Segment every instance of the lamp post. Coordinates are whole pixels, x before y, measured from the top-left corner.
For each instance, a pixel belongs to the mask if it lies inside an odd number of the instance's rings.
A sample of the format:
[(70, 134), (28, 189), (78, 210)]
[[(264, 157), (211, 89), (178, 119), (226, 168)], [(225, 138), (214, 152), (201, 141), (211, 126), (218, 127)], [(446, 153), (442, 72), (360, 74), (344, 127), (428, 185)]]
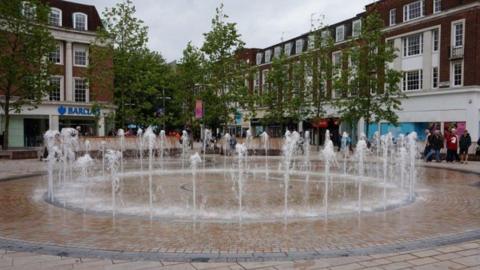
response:
[(166, 102), (164, 101), (169, 100), (172, 98), (170, 97), (166, 97), (165, 94), (165, 89), (166, 88), (162, 87), (162, 99), (163, 115), (163, 130), (166, 130)]

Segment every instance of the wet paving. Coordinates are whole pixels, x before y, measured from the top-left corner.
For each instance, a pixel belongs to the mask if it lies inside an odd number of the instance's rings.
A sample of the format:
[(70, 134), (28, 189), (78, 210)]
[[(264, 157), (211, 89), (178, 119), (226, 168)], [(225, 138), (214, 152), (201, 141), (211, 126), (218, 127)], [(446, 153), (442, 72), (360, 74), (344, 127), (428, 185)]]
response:
[(442, 237), (450, 237), (480, 230), (480, 189), (476, 185), (480, 180), (478, 174), (448, 170), (441, 168), (424, 168), (419, 171), (419, 180), (415, 202), (391, 210), (344, 215), (331, 218), (280, 220), (272, 222), (210, 222), (201, 220), (196, 222), (155, 219), (150, 220), (143, 217), (98, 215), (94, 213), (85, 213), (53, 205), (43, 200), (42, 194), (46, 189), (46, 176), (34, 177), (0, 182), (0, 238), (6, 240), (24, 241), (40, 245), (76, 248), (92, 251), (111, 251), (140, 253), (177, 254), (181, 256), (187, 254), (210, 254), (215, 257), (226, 253), (232, 258), (244, 256), (248, 254), (266, 254), (262, 259), (274, 258), (279, 254), (338, 254), (346, 250), (369, 250), (381, 251), (383, 247), (403, 246), (407, 243), (426, 243)]

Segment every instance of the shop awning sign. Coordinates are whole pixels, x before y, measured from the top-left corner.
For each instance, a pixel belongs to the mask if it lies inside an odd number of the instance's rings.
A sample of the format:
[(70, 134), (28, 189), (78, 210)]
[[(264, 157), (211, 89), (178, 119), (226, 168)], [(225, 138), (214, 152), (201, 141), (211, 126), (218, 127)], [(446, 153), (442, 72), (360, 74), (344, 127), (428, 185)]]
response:
[(57, 110), (58, 112), (61, 116), (67, 115), (78, 116), (95, 116), (99, 115), (99, 110), (83, 107), (74, 107), (66, 106), (60, 105)]

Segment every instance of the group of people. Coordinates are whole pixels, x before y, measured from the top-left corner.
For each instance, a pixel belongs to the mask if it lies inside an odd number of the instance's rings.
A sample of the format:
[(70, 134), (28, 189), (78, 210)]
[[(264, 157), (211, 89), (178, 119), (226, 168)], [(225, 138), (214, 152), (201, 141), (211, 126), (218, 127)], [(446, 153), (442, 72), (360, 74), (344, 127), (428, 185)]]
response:
[[(441, 162), (441, 157), (440, 153), (443, 148), (446, 147), (446, 162), (450, 163), (453, 162), (467, 163), (469, 150), (472, 144), (472, 140), (468, 130), (465, 130), (463, 134), (459, 137), (455, 128), (452, 128), (450, 131), (445, 133), (444, 137), (439, 130), (434, 130), (433, 133), (426, 129), (426, 137), (424, 155), (425, 161), (428, 162), (432, 161), (434, 156), (436, 161), (437, 162)], [(477, 144), (480, 145), (480, 138)]]

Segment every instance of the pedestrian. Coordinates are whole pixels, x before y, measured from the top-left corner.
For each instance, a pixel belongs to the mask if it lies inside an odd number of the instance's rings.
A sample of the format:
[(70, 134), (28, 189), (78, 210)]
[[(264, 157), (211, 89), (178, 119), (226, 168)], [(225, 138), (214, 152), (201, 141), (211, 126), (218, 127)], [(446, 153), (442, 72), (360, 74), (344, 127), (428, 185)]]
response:
[(476, 153), (477, 156), (480, 156), (480, 137), (477, 142)]
[(468, 151), (472, 143), (472, 142), (469, 132), (468, 134), (468, 130), (465, 130), (463, 135), (460, 138), (459, 144), (460, 148), (460, 162), (463, 163), (467, 164), (468, 160)]
[[(431, 146), (430, 142), (430, 138), (432, 135), (430, 131), (431, 130), (426, 129), (425, 132), (426, 137), (425, 140), (425, 146), (423, 156), (424, 154), (424, 159), (430, 152), (432, 147)], [(426, 159), (427, 163), (429, 161), (431, 161)]]
[(456, 130), (457, 129), (453, 128), (446, 137), (447, 153), (446, 161), (448, 162), (452, 162), (457, 160), (458, 153), (458, 138), (456, 134)]
[(237, 136), (233, 135), (230, 140), (230, 149), (231, 151), (229, 152), (233, 153), (235, 152), (237, 141), (236, 142), (236, 137)]
[(435, 130), (433, 134), (433, 135), (430, 136), (430, 140), (429, 143), (431, 147), (430, 151), (425, 158), (426, 161), (429, 161), (434, 154), (436, 162), (441, 162), (440, 156), (440, 152), (444, 145), (443, 141), (444, 141), (443, 137), (439, 130)]

